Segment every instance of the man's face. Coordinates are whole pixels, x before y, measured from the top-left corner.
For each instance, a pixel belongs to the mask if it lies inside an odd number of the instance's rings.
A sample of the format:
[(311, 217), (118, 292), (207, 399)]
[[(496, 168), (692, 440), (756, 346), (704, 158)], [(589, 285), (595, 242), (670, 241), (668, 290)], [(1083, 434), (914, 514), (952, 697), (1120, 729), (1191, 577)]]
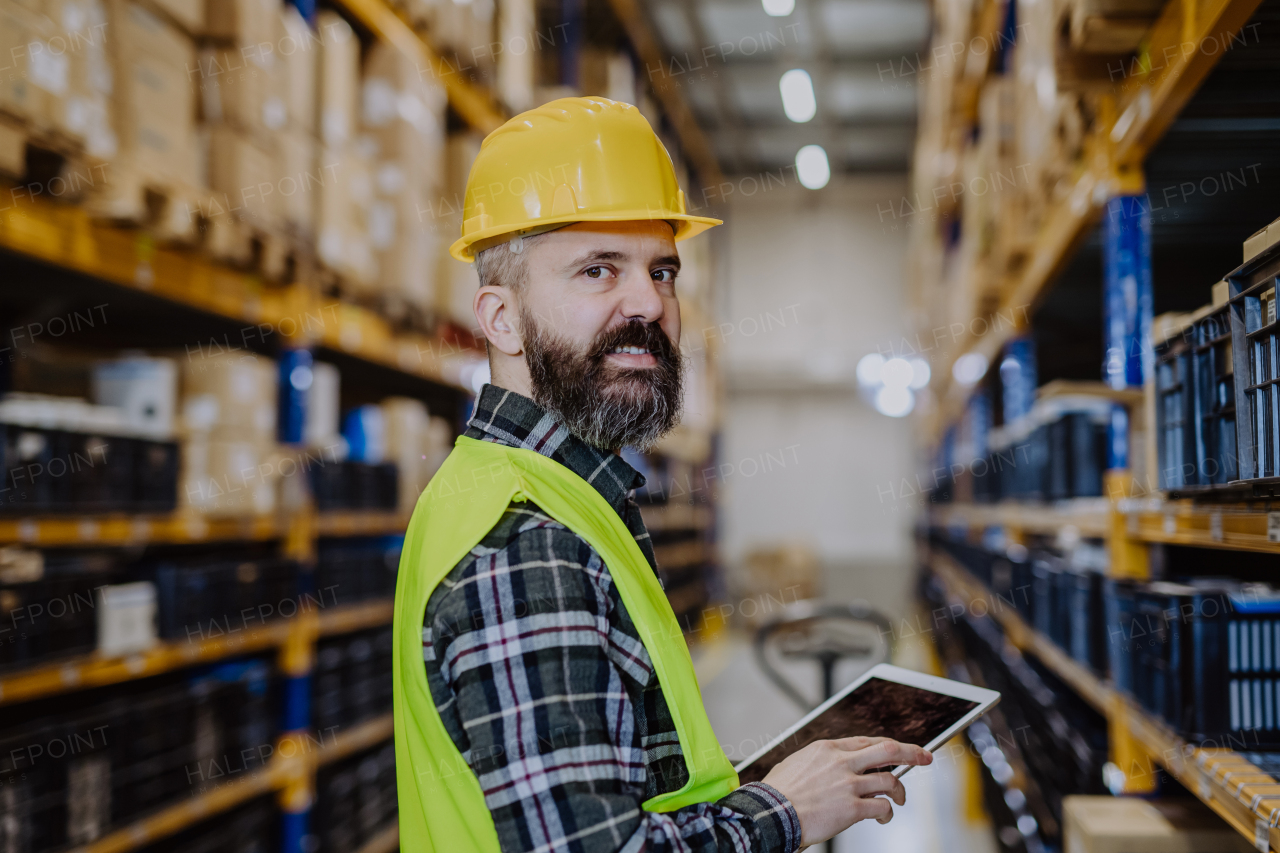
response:
[(632, 445), (646, 450), (677, 423), (681, 412), (683, 361), (679, 348), (680, 320), (674, 281), (680, 265), (671, 227), (664, 221), (579, 223), (547, 234), (529, 248), (527, 283), (520, 296), (520, 323), (534, 401), (560, 416), (570, 431), (594, 446), (611, 449)]

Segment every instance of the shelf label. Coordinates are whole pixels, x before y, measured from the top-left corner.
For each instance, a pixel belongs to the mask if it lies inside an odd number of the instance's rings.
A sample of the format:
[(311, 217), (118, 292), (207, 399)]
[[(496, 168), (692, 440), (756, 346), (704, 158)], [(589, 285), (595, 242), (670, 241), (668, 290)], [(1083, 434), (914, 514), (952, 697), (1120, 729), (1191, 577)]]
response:
[(1213, 512), (1210, 516), (1210, 536), (1213, 541), (1219, 542), (1223, 541), (1223, 520), (1221, 512)]
[(1269, 512), (1267, 518), (1267, 537), (1269, 542), (1280, 542), (1280, 512)]
[(1212, 801), (1212, 788), (1207, 778), (1202, 776), (1198, 779), (1197, 788), (1198, 796), (1206, 802)]
[(1171, 536), (1176, 533), (1176, 519), (1174, 515), (1166, 514), (1163, 520), (1163, 530), (1165, 534)]
[(1269, 820), (1258, 818), (1255, 823), (1255, 836), (1254, 840), (1255, 846), (1261, 853), (1269, 853), (1270, 849), (1269, 824)]

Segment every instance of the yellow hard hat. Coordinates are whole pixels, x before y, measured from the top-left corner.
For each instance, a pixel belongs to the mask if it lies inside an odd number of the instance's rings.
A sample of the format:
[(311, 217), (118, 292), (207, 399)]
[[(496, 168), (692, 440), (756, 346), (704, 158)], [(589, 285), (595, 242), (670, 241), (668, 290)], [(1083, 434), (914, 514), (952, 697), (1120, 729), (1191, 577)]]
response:
[(675, 240), (682, 241), (722, 222), (718, 219), (687, 214), (684, 192), (679, 188), (670, 156), (640, 111), (632, 105), (599, 97), (562, 98), (515, 116), (486, 137), (469, 175), (465, 196), (461, 238), (449, 247), (452, 257), (469, 263), (483, 249), (523, 234), (542, 232), (558, 225), (586, 221), (668, 220), (675, 229)]

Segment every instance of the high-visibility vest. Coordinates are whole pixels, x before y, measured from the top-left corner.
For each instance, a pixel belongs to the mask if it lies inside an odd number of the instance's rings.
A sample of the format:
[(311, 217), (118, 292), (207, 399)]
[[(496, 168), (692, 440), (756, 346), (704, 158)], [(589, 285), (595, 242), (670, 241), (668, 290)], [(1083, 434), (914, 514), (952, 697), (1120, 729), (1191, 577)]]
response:
[(649, 654), (672, 715), (690, 779), (680, 790), (652, 797), (641, 805), (649, 812), (669, 812), (695, 803), (716, 801), (738, 787), (738, 779), (707, 718), (689, 653), (679, 624), (655, 574), (620, 517), (595, 488), (564, 466), (536, 452), (461, 436), (419, 500), (407, 531), (399, 568), (394, 615), (394, 721), (401, 848), (410, 853), (500, 853), (495, 826), (478, 781), (449, 736), (434, 705), (426, 677), (422, 647), (422, 629), (427, 602), (434, 588), (498, 522), (511, 501), (528, 501), (587, 541), (603, 559)]

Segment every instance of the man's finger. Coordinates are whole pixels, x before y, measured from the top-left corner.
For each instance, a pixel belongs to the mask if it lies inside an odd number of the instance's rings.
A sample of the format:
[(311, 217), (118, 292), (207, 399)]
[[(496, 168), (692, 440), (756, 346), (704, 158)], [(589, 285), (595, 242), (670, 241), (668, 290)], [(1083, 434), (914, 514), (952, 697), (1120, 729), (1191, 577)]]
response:
[(882, 824), (886, 824), (892, 820), (894, 813), (892, 805), (888, 799), (878, 798), (867, 801), (875, 805), (875, 810), (873, 813), (878, 823)]
[(875, 737), (855, 736), (845, 738), (833, 739), (832, 743), (840, 749), (848, 751), (857, 751), (874, 745), (889, 740), (889, 738), (883, 737)]
[(859, 797), (866, 798), (878, 795), (886, 795), (890, 797), (900, 806), (905, 804), (905, 790), (901, 781), (890, 773), (883, 772), (861, 775), (854, 777), (854, 785), (855, 791)]
[(886, 739), (855, 753), (852, 757), (852, 765), (855, 772), (862, 773), (872, 768), (905, 765), (926, 765), (932, 762), (932, 755), (921, 747)]

